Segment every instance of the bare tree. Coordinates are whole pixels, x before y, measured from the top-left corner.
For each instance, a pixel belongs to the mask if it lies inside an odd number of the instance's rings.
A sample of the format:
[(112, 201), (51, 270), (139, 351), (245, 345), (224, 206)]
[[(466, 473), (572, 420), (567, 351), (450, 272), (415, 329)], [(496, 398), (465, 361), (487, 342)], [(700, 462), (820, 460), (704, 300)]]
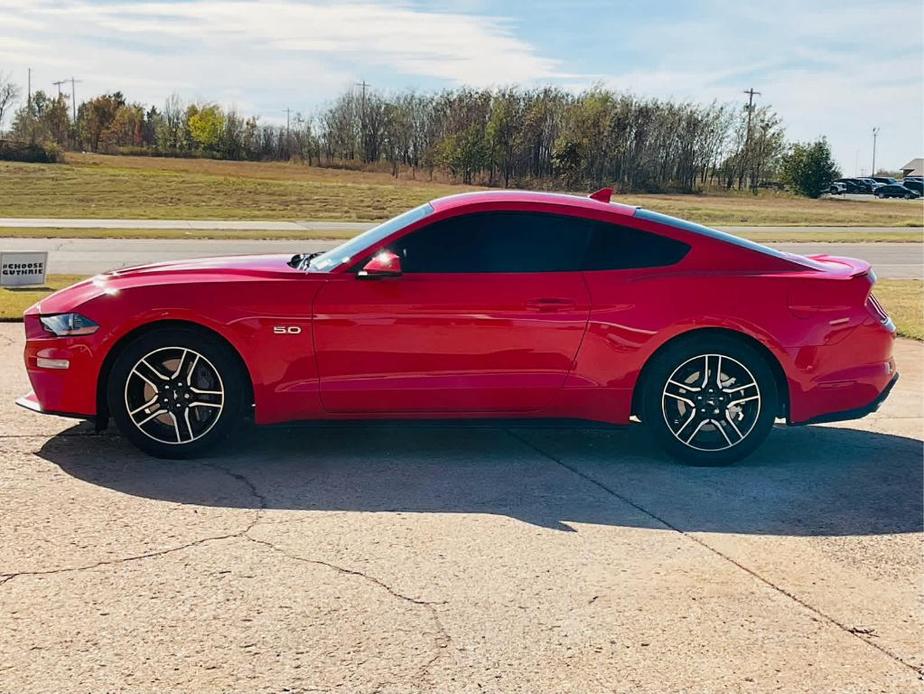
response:
[(5, 115), (13, 106), (19, 97), (20, 93), (20, 89), (16, 84), (12, 82), (8, 74), (0, 71), (0, 132), (2, 132), (3, 123)]

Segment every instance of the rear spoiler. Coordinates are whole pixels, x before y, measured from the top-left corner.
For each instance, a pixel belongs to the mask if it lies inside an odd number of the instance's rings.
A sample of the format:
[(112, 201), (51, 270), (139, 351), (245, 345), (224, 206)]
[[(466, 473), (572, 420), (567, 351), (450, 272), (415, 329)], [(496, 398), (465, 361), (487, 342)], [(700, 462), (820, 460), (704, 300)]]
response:
[(871, 268), (871, 264), (865, 260), (849, 257), (833, 256), (825, 254), (817, 254), (819, 255), (806, 256), (811, 260), (822, 265), (824, 270), (843, 278), (851, 278), (860, 276), (866, 274), (870, 275), (871, 280), (875, 282), (875, 275)]

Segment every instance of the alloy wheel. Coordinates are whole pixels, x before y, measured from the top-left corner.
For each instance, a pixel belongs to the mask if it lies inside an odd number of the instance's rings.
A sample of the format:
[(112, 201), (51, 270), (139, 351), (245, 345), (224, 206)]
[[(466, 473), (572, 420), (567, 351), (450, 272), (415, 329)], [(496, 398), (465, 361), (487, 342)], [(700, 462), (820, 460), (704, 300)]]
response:
[(187, 347), (162, 347), (154, 350), (141, 357), (131, 369), (125, 382), (124, 393), (126, 410), (132, 423), (144, 435), (160, 443), (169, 445), (188, 444), (205, 436), (217, 423), (224, 409), (225, 399), (224, 386), (219, 372), (205, 356)]
[(683, 445), (698, 451), (716, 452), (733, 448), (745, 440), (757, 424), (761, 409), (761, 394), (757, 381), (749, 369), (737, 360), (722, 354), (702, 354), (686, 360), (671, 373), (662, 391), (661, 406), (665, 423), (673, 436)]

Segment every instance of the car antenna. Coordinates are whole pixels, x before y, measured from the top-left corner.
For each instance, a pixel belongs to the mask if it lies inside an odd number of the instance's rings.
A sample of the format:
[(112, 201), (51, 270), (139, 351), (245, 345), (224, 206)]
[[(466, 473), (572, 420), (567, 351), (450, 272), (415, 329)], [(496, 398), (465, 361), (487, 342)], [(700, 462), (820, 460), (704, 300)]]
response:
[(613, 192), (613, 187), (604, 187), (590, 194), (588, 198), (605, 203), (609, 203)]

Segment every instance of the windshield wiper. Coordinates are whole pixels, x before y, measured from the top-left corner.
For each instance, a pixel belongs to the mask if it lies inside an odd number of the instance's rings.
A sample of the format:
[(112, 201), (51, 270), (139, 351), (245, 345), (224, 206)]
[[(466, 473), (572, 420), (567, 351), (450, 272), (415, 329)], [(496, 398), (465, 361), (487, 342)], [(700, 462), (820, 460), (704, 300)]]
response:
[(311, 260), (321, 255), (327, 251), (316, 251), (314, 252), (297, 254), (293, 255), (288, 264), (294, 268), (305, 272), (309, 267)]

